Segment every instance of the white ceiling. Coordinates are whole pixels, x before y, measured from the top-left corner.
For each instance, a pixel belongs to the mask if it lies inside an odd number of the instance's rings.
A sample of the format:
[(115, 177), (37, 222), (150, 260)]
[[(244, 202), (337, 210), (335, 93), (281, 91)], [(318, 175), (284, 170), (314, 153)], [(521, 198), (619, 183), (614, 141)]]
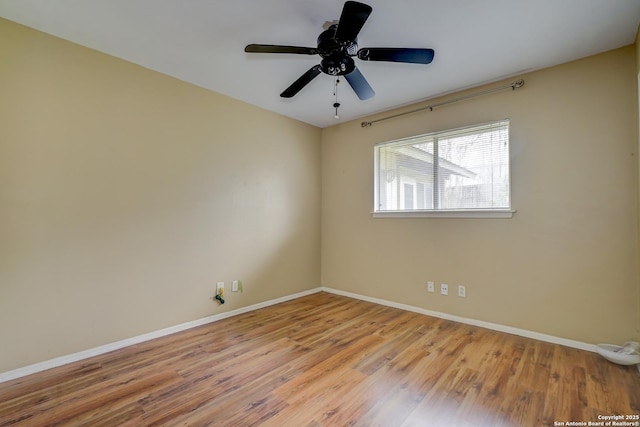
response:
[(319, 62), (319, 57), (302, 55), (248, 54), (242, 50), (249, 43), (292, 45), (314, 47), (325, 22), (339, 19), (344, 0), (0, 0), (0, 16), (11, 20), (281, 114), (321, 127), (327, 126), (502, 78), (566, 62), (633, 43), (640, 20), (640, 0), (395, 0), (361, 0), (373, 7), (373, 12), (359, 34), (359, 47), (417, 47), (435, 49), (435, 60), (429, 65), (355, 61), (376, 92), (376, 97), (360, 102), (346, 82), (339, 86), (340, 120), (333, 119), (333, 78), (322, 74), (291, 99), (280, 98), (279, 94), (308, 69)]

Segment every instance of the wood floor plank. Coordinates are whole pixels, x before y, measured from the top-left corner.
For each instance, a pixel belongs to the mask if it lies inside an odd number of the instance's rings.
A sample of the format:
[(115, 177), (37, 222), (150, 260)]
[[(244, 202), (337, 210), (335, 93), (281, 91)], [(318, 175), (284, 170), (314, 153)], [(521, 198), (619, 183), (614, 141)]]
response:
[(285, 338), (273, 342), (268, 346), (262, 346), (246, 353), (231, 360), (226, 360), (218, 364), (214, 359), (207, 368), (194, 371), (190, 370), (178, 372), (185, 380), (175, 388), (163, 390), (155, 395), (151, 395), (141, 404), (146, 414), (143, 418), (151, 425), (161, 425), (178, 416), (196, 411), (209, 401), (219, 396), (223, 396), (250, 381), (279, 366), (286, 361), (300, 356), (304, 351), (295, 343)]
[(359, 337), (352, 345), (347, 348), (337, 352), (323, 361), (312, 367), (302, 374), (275, 390), (275, 393), (288, 402), (293, 403), (302, 399), (307, 400), (306, 396), (308, 393), (321, 392), (324, 390), (320, 387), (314, 387), (315, 384), (323, 384), (332, 379), (338, 379), (343, 372), (345, 368), (364, 357), (370, 352), (374, 351), (384, 340), (380, 337), (372, 335), (365, 335)]
[(636, 368), (615, 365), (591, 353), (325, 293), (318, 293), (139, 344), (96, 357), (0, 384), (0, 426), (233, 426), (322, 427), (352, 425), (365, 426), (543, 426), (565, 421), (596, 421), (599, 415), (640, 415), (640, 376)]

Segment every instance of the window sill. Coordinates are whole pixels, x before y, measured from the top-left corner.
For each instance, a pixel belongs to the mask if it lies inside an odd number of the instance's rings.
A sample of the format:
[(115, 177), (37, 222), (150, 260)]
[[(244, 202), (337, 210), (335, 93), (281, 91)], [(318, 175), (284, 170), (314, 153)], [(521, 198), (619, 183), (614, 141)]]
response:
[(374, 218), (511, 218), (516, 211), (514, 210), (414, 210), (410, 211), (393, 211), (373, 212), (371, 213)]

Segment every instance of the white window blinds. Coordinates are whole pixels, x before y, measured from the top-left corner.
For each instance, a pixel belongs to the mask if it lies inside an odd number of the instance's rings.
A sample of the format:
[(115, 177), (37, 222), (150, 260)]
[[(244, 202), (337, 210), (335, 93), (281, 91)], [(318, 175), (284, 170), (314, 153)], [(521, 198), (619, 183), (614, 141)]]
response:
[(509, 127), (508, 119), (496, 122), (418, 136), (375, 145), (375, 201), (374, 212), (482, 210), (510, 210)]

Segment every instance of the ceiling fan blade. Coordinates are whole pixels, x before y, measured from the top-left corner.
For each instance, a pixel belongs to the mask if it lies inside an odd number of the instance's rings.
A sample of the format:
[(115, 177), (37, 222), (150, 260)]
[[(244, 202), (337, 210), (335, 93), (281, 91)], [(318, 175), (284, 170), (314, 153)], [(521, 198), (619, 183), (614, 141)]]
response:
[(374, 91), (357, 67), (352, 71), (352, 72), (344, 76), (360, 100), (367, 100), (375, 95)]
[(316, 65), (310, 69), (305, 73), (286, 89), (280, 94), (281, 97), (286, 98), (290, 98), (294, 96), (302, 89), (321, 73), (321, 69), (320, 65)]
[(434, 57), (434, 50), (432, 49), (395, 48), (363, 48), (358, 51), (358, 58), (362, 60), (371, 61), (384, 61), (421, 64), (428, 64), (432, 62)]
[(346, 41), (355, 41), (359, 33), (372, 11), (371, 6), (354, 1), (346, 1), (339, 21), (335, 36), (337, 40)]
[(313, 55), (318, 53), (318, 50), (315, 48), (292, 46), (271, 45), (263, 44), (250, 44), (246, 46), (244, 51), (250, 53), (277, 53), (296, 54), (300, 54)]

